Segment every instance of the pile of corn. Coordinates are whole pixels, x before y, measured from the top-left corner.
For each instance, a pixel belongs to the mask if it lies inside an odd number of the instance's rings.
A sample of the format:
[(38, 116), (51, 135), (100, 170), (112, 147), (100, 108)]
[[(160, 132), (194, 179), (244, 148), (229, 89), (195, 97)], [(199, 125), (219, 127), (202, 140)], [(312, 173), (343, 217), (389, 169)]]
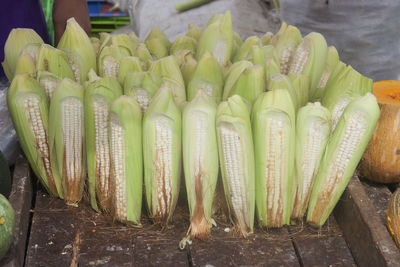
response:
[(313, 32), (303, 37), (296, 27), (283, 24), (278, 34), (266, 33), (263, 37), (252, 36), (243, 41), (233, 30), (231, 15), (227, 12), (212, 16), (203, 30), (191, 25), (187, 33), (171, 43), (159, 28), (154, 28), (143, 42), (133, 33), (116, 35), (100, 34), (100, 38), (89, 38), (72, 17), (68, 22), (66, 30), (56, 48), (45, 44), (36, 33), (29, 29), (15, 29), (10, 33), (5, 48), (4, 70), (12, 82), (8, 92), (8, 106), (22, 147), (35, 173), (50, 194), (64, 199), (69, 205), (76, 205), (81, 199), (86, 184), (92, 207), (97, 211), (110, 212), (117, 221), (140, 225), (143, 190), (149, 214), (155, 222), (166, 223), (171, 219), (178, 199), (182, 169), (184, 174), (191, 219), (190, 231), (191, 237), (206, 237), (214, 223), (212, 216), (214, 194), (218, 178), (222, 180), (231, 220), (244, 237), (253, 232), (255, 212), (260, 226), (269, 228), (287, 225), (293, 220), (306, 218), (307, 223), (318, 226), (324, 224), (349, 181), (367, 145), (379, 116), (379, 110), (375, 97), (370, 93), (373, 82), (342, 62), (334, 46), (329, 47), (321, 34)]

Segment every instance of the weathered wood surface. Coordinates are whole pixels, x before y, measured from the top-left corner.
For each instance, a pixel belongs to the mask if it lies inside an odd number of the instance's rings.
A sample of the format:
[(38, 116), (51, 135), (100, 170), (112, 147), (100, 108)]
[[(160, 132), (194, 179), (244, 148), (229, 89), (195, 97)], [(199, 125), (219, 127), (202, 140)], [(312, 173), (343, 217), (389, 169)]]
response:
[(30, 220), (30, 215), (29, 211), (32, 204), (32, 185), (29, 165), (27, 161), (23, 156), (19, 156), (16, 161), (13, 176), (12, 190), (9, 197), (9, 200), (15, 212), (15, 223), (16, 227), (13, 242), (5, 257), (0, 262), (0, 266), (13, 267), (18, 267), (23, 266), (27, 239)]
[(297, 226), (279, 229), (262, 230), (256, 227), (255, 234), (246, 239), (242, 239), (235, 236), (229, 224), (222, 222), (218, 222), (218, 226), (212, 229), (212, 239), (207, 241), (196, 240), (182, 251), (178, 249), (179, 241), (185, 236), (189, 224), (187, 207), (183, 205), (178, 205), (173, 221), (165, 230), (157, 225), (152, 225), (150, 220), (146, 217), (142, 218), (143, 228), (126, 227), (114, 222), (108, 215), (96, 214), (86, 203), (80, 204), (79, 208), (66, 206), (62, 200), (51, 198), (42, 191), (38, 191), (36, 197), (36, 203), (33, 215), (31, 230), (26, 259), (26, 266), (139, 266), (206, 266), (207, 264), (215, 266), (235, 265), (256, 266), (312, 266), (318, 263), (348, 266), (354, 264), (350, 251), (346, 246), (340, 230), (333, 220), (328, 227), (323, 227), (320, 234), (311, 233), (307, 226), (301, 232)]
[(351, 180), (340, 201), (334, 211), (335, 217), (343, 233), (347, 243), (358, 266), (399, 266), (400, 262), (400, 253), (385, 226), (385, 221), (383, 213), (385, 209), (385, 197), (388, 193), (387, 188), (381, 187), (381, 189), (378, 187), (367, 189), (368, 195), (364, 186), (362, 185), (357, 176), (354, 176)]

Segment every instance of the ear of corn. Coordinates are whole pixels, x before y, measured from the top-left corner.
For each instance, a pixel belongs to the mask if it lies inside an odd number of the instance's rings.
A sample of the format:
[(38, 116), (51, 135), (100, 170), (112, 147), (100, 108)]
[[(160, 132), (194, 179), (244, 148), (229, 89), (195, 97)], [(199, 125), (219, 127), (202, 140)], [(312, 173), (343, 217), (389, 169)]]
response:
[(128, 73), (133, 72), (139, 72), (143, 71), (142, 69), (140, 60), (136, 57), (128, 56), (130, 57), (124, 57), (120, 60), (119, 64), (118, 73), (117, 77), (120, 84), (123, 85), (126, 77)]
[(224, 15), (220, 14), (214, 15), (208, 22), (206, 27), (203, 31), (199, 39), (196, 54), (196, 59), (200, 60), (204, 53), (207, 51), (211, 52), (216, 59), (222, 67), (225, 67), (230, 59), (232, 54), (233, 44), (233, 31), (232, 20), (230, 11), (227, 11)]
[(53, 196), (58, 196), (62, 198), (63, 194), (61, 184), (61, 180), (58, 174), (56, 167), (52, 165), (50, 158), (50, 154), (48, 138), (48, 122), (49, 106), (47, 97), (44, 91), (40, 86), (38, 82), (25, 73), (15, 76), (11, 84), (7, 94), (7, 101), (8, 107), (20, 144), (35, 174), (47, 190)]
[(188, 101), (190, 101), (197, 95), (198, 91), (202, 90), (209, 96), (213, 98), (216, 103), (220, 102), (222, 97), (223, 83), (224, 83), (222, 71), (220, 66), (215, 58), (207, 51), (200, 60), (197, 65), (194, 71), (187, 88), (188, 94)]
[(180, 67), (184, 81), (186, 86), (188, 86), (189, 82), (191, 79), (193, 73), (197, 65), (197, 62), (193, 56), (193, 54), (191, 53), (187, 53), (183, 58), (182, 64), (180, 64)]
[(86, 83), (84, 108), (86, 145), (88, 175), (90, 199), (92, 207), (98, 212), (98, 204), (103, 211), (110, 211), (111, 204), (110, 187), (110, 158), (108, 128), (109, 111), (111, 103), (122, 94), (122, 90), (117, 80), (112, 77), (106, 77), (99, 79), (94, 77), (94, 81)]
[(75, 80), (75, 75), (72, 68), (69, 63), (68, 57), (64, 51), (54, 48), (51, 46), (46, 44), (42, 44), (39, 51), (36, 67), (37, 71), (47, 71), (52, 73), (58, 77), (62, 79), (63, 78), (67, 78)]
[(261, 44), (259, 37), (255, 36), (251, 36), (246, 39), (236, 52), (232, 62), (236, 62), (242, 60), (250, 60), (251, 58), (251, 53), (253, 46), (260, 46)]
[(295, 144), (295, 109), (290, 95), (288, 90), (277, 89), (261, 94), (254, 104), (252, 114), (252, 121), (255, 152), (256, 180), (256, 208), (260, 224), (267, 227), (279, 227), (290, 223), (290, 217), (293, 205), (295, 189), (294, 164)]
[(272, 91), (275, 90), (283, 89), (288, 91), (291, 97), (292, 103), (294, 106), (296, 111), (299, 107), (298, 98), (296, 90), (293, 86), (288, 76), (278, 73), (280, 74), (275, 74), (270, 77), (270, 81), (268, 82), (267, 89)]
[(61, 79), (57, 77), (57, 76), (49, 72), (45, 71), (39, 71), (37, 74), (37, 81), (38, 79), (40, 85), (44, 90), (49, 100), (51, 100), (53, 93), (56, 88), (61, 81)]
[[(186, 105), (183, 110), (182, 121), (183, 158), (187, 195), (189, 206), (191, 222), (190, 229), (190, 233), (192, 237), (204, 238), (208, 235), (213, 221), (211, 217), (213, 198), (218, 176), (218, 154), (215, 149), (217, 146), (217, 140), (215, 126), (215, 119), (217, 106), (212, 98), (206, 94), (203, 90), (199, 90), (193, 100)], [(220, 68), (219, 64), (215, 64)]]
[(310, 80), (310, 95), (311, 99), (315, 99), (317, 94), (316, 93), (316, 89), (322, 75), (326, 61), (327, 51), (327, 44), (325, 39), (320, 33), (312, 32), (303, 38), (303, 41), (299, 45), (296, 50), (295, 54), (290, 65), (289, 73), (302, 74), (307, 75)]
[(186, 34), (185, 35), (189, 37), (193, 38), (197, 41), (198, 41), (200, 37), (202, 32), (200, 28), (196, 26), (192, 25), (194, 24), (189, 24), (188, 26), (188, 30)]
[(296, 218), (301, 219), (304, 215), (306, 211), (314, 179), (317, 173), (321, 159), (330, 135), (330, 129), (331, 125), (330, 118), (330, 112), (318, 102), (314, 103), (311, 103), (299, 109), (296, 120), (296, 144), (295, 167), (295, 171), (297, 183), (296, 193), (292, 215), (292, 218)]
[(166, 225), (171, 218), (177, 202), (180, 184), (181, 164), (181, 113), (174, 100), (173, 94), (171, 89), (167, 87), (161, 87), (154, 97), (144, 115), (143, 126), (143, 147), (144, 163), (145, 181), (146, 199), (150, 215), (155, 221)]
[(42, 44), (44, 43), (42, 39), (34, 30), (25, 28), (16, 28), (11, 30), (4, 45), (4, 60), (2, 64), (3, 69), (10, 82), (12, 80), (15, 74), (16, 64), (17, 66), (17, 60), (22, 50), (29, 44)]
[(146, 38), (144, 43), (149, 50), (151, 54), (155, 57), (159, 59), (168, 56), (170, 47), (171, 47), (171, 44), (168, 38), (165, 34), (159, 27), (154, 27)]
[(255, 200), (255, 176), (254, 153), (253, 142), (251, 130), (249, 111), (247, 106), (238, 95), (234, 95), (224, 102), (221, 102), (217, 109), (216, 122), (218, 149), (223, 185), (231, 219), (242, 235), (245, 237), (253, 232)]
[(309, 97), (309, 87), (310, 85), (308, 76), (300, 74), (294, 74), (292, 73), (287, 76), (290, 80), (292, 85), (296, 92), (297, 98), (298, 107), (301, 107), (307, 104)]
[(99, 75), (102, 77), (115, 77), (115, 79), (118, 75), (119, 68), (119, 64), (120, 60), (124, 57), (129, 56), (129, 55), (126, 51), (122, 50), (119, 46), (115, 45), (109, 45), (111, 46), (107, 46), (102, 49), (98, 58), (98, 63)]
[(242, 73), (248, 68), (254, 66), (251, 62), (244, 60), (237, 62), (230, 66), (230, 67), (224, 76), (225, 81), (223, 93), (223, 100), (225, 100), (228, 98), (230, 91), (237, 81)]
[(174, 56), (170, 56), (163, 58), (153, 62), (149, 70), (158, 74), (162, 77), (163, 81), (162, 86), (170, 88), (173, 93), (175, 101), (178, 105), (184, 101), (186, 101), (186, 93), (184, 81), (179, 67)]
[(76, 204), (81, 200), (86, 174), (86, 164), (84, 124), (84, 90), (82, 86), (69, 79), (64, 78), (56, 88), (51, 99), (49, 117), (49, 145), (52, 165), (56, 166), (61, 177), (65, 201), (69, 204)]
[(315, 179), (310, 200), (308, 207), (307, 222), (314, 225), (319, 226), (323, 225), (336, 204), (348, 183), (366, 147), (373, 132), (380, 113), (376, 99), (371, 93), (367, 93), (366, 95), (355, 100), (346, 108), (334, 132), (328, 143)]
[(180, 52), (184, 50), (187, 50), (193, 52), (191, 53), (195, 53), (197, 44), (197, 40), (191, 37), (187, 36), (180, 36), (182, 37), (178, 37), (172, 44), (170, 50), (170, 54), (172, 55), (176, 55)]
[(111, 169), (110, 184), (111, 182), (112, 209), (112, 213), (114, 218), (119, 221), (140, 225), (140, 220), (142, 204), (143, 165), (142, 144), (142, 116), (139, 104), (131, 96), (120, 96), (111, 104), (110, 113), (109, 130)]
[(132, 72), (128, 74), (125, 80), (124, 87), (124, 94), (126, 95), (133, 96), (139, 104), (143, 113), (145, 112), (152, 98), (161, 86), (162, 82), (161, 78), (158, 74), (151, 72)]
[[(241, 73), (232, 87), (231, 89), (225, 86), (224, 91), (227, 90), (227, 97), (229, 97), (236, 94), (241, 96), (247, 100), (251, 104), (254, 102), (258, 95), (264, 91), (265, 87), (265, 73), (263, 65), (254, 65), (256, 66), (251, 66), (247, 68)], [(228, 76), (227, 80), (231, 78)]]
[(70, 62), (71, 66), (74, 71), (75, 75), (75, 80), (80, 83), (85, 82), (87, 78), (87, 74), (91, 68), (97, 71), (96, 62), (96, 54), (94, 50), (91, 42), (85, 31), (79, 25), (74, 18), (67, 19), (66, 28), (58, 44), (57, 48), (62, 50), (66, 52)]
[(118, 46), (124, 55), (131, 56), (135, 56), (136, 50), (138, 43), (134, 42), (128, 35), (124, 34), (119, 34), (115, 35), (112, 35), (111, 39), (111, 43), (114, 45)]
[(290, 65), (294, 56), (297, 47), (300, 43), (302, 41), (302, 37), (300, 31), (296, 27), (289, 25), (282, 34), (274, 46), (278, 59), (280, 66), (280, 73), (287, 75), (289, 72)]
[(317, 85), (317, 88), (315, 94), (315, 98), (321, 98), (324, 94), (325, 87), (332, 73), (335, 69), (337, 65), (339, 62), (339, 56), (337, 51), (335, 47), (333, 46), (329, 46), (327, 52), (326, 63), (323, 71), (319, 81)]

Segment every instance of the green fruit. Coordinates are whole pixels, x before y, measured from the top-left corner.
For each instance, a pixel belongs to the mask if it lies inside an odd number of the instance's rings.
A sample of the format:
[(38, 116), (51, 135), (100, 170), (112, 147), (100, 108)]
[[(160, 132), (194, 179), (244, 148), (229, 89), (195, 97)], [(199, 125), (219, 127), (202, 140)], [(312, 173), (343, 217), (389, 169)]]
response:
[(15, 222), (14, 211), (12, 207), (6, 198), (1, 194), (0, 195), (0, 259), (2, 259), (8, 250), (13, 240), (13, 238), (15, 227)]

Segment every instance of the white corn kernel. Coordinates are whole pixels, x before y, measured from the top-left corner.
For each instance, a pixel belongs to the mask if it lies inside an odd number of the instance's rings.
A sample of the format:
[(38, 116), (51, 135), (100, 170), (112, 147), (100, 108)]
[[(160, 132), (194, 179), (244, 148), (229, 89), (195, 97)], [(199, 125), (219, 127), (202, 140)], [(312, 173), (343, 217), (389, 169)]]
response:
[(103, 61), (104, 75), (104, 77), (116, 77), (118, 76), (119, 66), (119, 62), (112, 58), (108, 58)]
[(310, 55), (311, 44), (309, 40), (305, 39), (303, 39), (303, 40), (297, 48), (292, 61), (290, 65), (290, 73), (298, 74), (302, 74), (307, 62)]

